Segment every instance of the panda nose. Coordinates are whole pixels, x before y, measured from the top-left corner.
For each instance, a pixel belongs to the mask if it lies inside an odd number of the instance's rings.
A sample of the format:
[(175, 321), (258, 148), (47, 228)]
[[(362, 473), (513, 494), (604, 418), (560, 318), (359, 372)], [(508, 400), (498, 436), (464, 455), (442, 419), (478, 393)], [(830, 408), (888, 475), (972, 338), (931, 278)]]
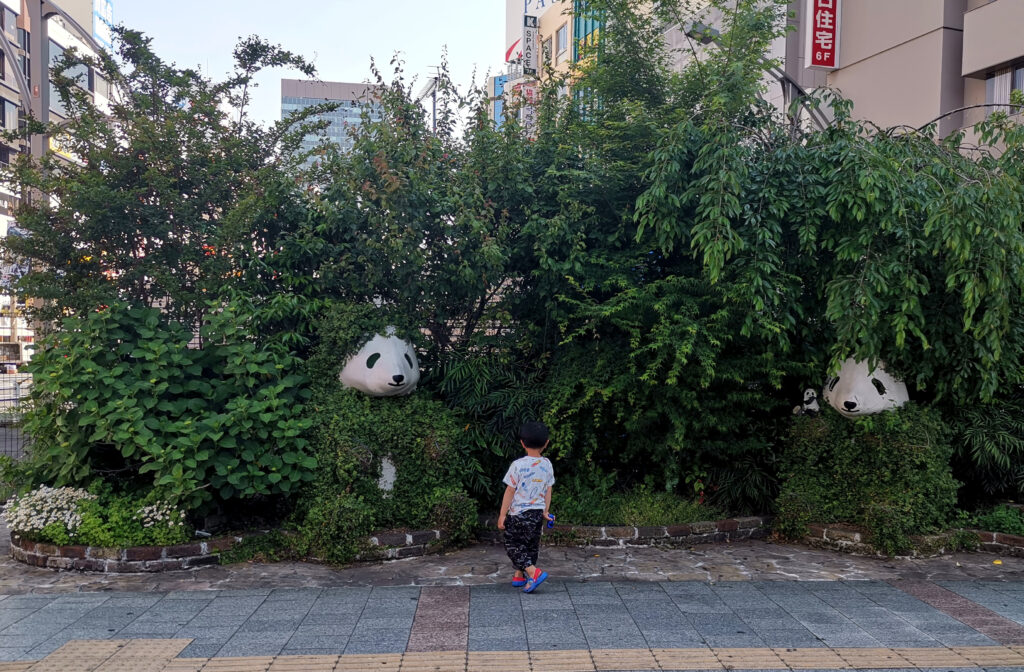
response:
[(846, 409), (846, 410), (850, 411), (854, 410), (857, 406), (857, 403), (852, 401), (845, 401), (843, 404)]
[(404, 375), (399, 374), (397, 375), (393, 375), (392, 377), (394, 382), (397, 383), (402, 383), (404, 380)]

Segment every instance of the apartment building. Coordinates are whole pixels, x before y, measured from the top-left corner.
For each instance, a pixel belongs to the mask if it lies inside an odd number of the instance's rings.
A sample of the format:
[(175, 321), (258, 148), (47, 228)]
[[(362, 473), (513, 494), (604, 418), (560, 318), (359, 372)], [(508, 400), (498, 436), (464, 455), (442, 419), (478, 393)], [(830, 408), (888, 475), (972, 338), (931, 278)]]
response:
[[(95, 54), (99, 48), (109, 48), (113, 15), (112, 0), (34, 0), (0, 0), (0, 127), (5, 131), (16, 131), (29, 113), (44, 121), (64, 118), (66, 114), (55, 91), (48, 83), (48, 68), (70, 47), (87, 54)], [(24, 316), (24, 305), (2, 290), (26, 270), (18, 260), (0, 257), (0, 366), (15, 366), (30, 358), (34, 335)], [(61, 147), (60, 138), (36, 136), (29, 142), (0, 142), (0, 164), (8, 164), (17, 153), (30, 152), (37, 156), (49, 151), (73, 159)], [(0, 237), (18, 233), (12, 214), (17, 203), (18, 194), (0, 186)], [(109, 97), (108, 85), (89, 68), (81, 68), (79, 84), (91, 93), (98, 105), (105, 105)]]
[[(327, 137), (344, 151), (350, 150), (352, 146), (350, 132), (353, 127), (361, 124), (363, 110), (368, 108), (370, 120), (376, 120), (380, 118), (378, 105), (373, 101), (373, 86), (369, 84), (287, 79), (281, 79), (281, 113), (283, 118), (314, 105), (329, 103), (335, 103), (339, 106), (333, 111), (316, 115), (314, 119), (327, 121), (329, 125), (326, 130)], [(304, 151), (314, 150), (320, 140), (318, 136), (310, 134), (304, 137), (302, 147)]]
[[(766, 98), (783, 110), (805, 93), (827, 85), (838, 90), (854, 104), (853, 115), (884, 127), (905, 125), (917, 128), (935, 121), (941, 136), (975, 124), (1001, 105), (1009, 104), (1011, 90), (1024, 88), (1024, 0), (799, 0), (789, 3), (791, 32), (775, 41), (765, 57), (781, 64), (766, 79)], [(570, 50), (583, 39), (595, 39), (601, 28), (576, 17), (571, 0), (507, 0), (506, 42), (507, 90), (530, 86), (518, 68), (522, 50), (515, 43), (522, 40), (523, 15), (537, 15), (544, 67), (560, 68), (572, 58), (549, 58), (558, 52), (558, 31), (563, 29)], [(666, 26), (662, 34), (674, 57), (675, 67), (682, 67), (693, 56), (692, 46), (702, 47), (693, 27), (722, 29), (712, 11), (704, 9), (683, 25)], [(827, 45), (829, 60), (811, 63), (817, 45)]]

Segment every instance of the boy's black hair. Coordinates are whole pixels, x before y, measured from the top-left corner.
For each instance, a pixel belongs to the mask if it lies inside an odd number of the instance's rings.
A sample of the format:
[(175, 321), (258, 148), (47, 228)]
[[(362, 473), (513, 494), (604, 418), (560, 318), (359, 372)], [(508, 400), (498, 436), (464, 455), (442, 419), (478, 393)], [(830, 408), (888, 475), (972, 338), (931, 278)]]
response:
[(539, 449), (543, 448), (549, 439), (549, 430), (542, 422), (526, 422), (521, 427), (519, 434), (520, 439), (526, 447), (531, 448)]

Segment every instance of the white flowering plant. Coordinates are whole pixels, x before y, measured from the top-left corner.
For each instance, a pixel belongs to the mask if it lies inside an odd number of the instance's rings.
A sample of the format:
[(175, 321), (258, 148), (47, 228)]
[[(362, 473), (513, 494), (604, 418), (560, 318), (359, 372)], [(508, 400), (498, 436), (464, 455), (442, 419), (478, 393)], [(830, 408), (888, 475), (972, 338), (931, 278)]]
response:
[(68, 487), (53, 488), (45, 485), (23, 495), (13, 495), (7, 502), (3, 513), (3, 517), (11, 531), (24, 537), (40, 541), (48, 541), (59, 544), (67, 544), (81, 525), (82, 521), (79, 505), (82, 501), (95, 500), (96, 496), (83, 489)]
[(100, 485), (98, 495), (83, 489), (66, 487), (56, 488), (43, 486), (23, 495), (15, 495), (8, 500), (3, 516), (12, 532), (28, 539), (64, 545), (69, 544), (109, 547), (120, 547), (150, 545), (170, 545), (187, 542), (192, 532), (187, 523), (186, 512), (170, 503), (150, 496), (141, 498), (128, 495), (113, 495), (107, 487)]

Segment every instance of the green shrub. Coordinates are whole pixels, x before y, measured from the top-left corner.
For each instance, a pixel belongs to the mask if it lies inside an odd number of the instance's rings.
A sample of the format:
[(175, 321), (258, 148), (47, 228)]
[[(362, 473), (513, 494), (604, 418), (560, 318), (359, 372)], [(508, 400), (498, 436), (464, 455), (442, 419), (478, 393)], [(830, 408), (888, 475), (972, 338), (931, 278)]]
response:
[(316, 461), (307, 451), (309, 421), (302, 416), (308, 390), (304, 379), (297, 374), (298, 361), (277, 344), (259, 345), (252, 336), (246, 311), (231, 302), (216, 306), (202, 330), (203, 348), (188, 347), (194, 334), (179, 323), (169, 322), (158, 309), (131, 308), (120, 304), (64, 320), (62, 329), (43, 339), (28, 368), (34, 376), (31, 410), (25, 415), (24, 430), (35, 439), (25, 468), (35, 484), (85, 485), (102, 472), (121, 491), (148, 491), (193, 510), (222, 499), (295, 493), (301, 484), (312, 479)]
[(477, 525), (478, 515), (476, 502), (461, 489), (448, 487), (435, 489), (431, 497), (431, 502), (429, 507), (431, 527), (444, 530), (449, 533), (449, 543), (456, 544), (464, 544), (470, 540), (473, 532)]
[(971, 524), (980, 530), (1024, 536), (1024, 512), (1020, 508), (1004, 505), (997, 506), (986, 512), (976, 515)]
[(1003, 498), (1017, 499), (1024, 498), (1024, 392), (1018, 387), (1011, 387), (1004, 397), (988, 403), (958, 407), (953, 425), (956, 451), (955, 456), (957, 471), (966, 484), (961, 497), (968, 500), (997, 500)]
[(901, 409), (855, 420), (846, 419), (827, 407), (818, 417), (797, 417), (784, 447), (780, 471), (783, 484), (777, 503), (776, 529), (785, 536), (798, 537), (805, 533), (807, 524), (844, 522), (866, 527), (872, 545), (891, 556), (910, 547), (909, 535), (942, 531), (954, 518), (958, 483), (953, 479), (949, 463), (953, 451), (949, 443), (949, 431), (935, 410), (908, 403)]
[[(336, 384), (325, 388), (311, 404), (315, 422), (313, 441), (321, 468), (315, 485), (298, 503), (295, 519), (301, 550), (332, 564), (348, 562), (361, 550), (370, 532), (392, 528), (444, 528), (456, 544), (468, 540), (476, 519), (475, 503), (463, 492), (462, 483), (467, 469), (459, 443), (463, 436), (450, 410), (421, 394), (394, 398), (374, 398)], [(394, 469), (394, 484), (388, 492), (379, 486), (386, 460)]]
[(237, 542), (229, 549), (220, 554), (220, 564), (230, 564), (249, 561), (264, 562), (275, 562), (302, 559), (297, 550), (296, 538), (275, 530), (266, 534), (244, 538), (241, 542)]

